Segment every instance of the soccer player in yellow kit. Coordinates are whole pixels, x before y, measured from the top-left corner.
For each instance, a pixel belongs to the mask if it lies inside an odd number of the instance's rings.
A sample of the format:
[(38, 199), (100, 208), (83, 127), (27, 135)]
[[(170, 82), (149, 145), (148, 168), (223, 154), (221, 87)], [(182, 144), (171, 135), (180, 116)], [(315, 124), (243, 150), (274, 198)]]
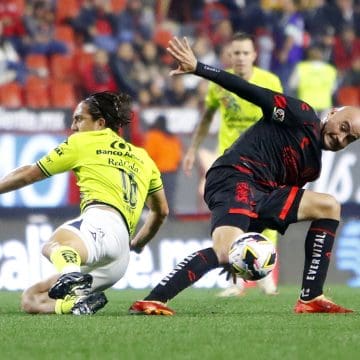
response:
[[(218, 134), (218, 147), (217, 154), (214, 154), (213, 161), (218, 155), (222, 155), (226, 149), (230, 147), (237, 138), (242, 133), (262, 117), (262, 110), (257, 106), (243, 99), (214, 83), (210, 82), (207, 94), (205, 100), (205, 110), (200, 122), (191, 140), (191, 143), (183, 161), (183, 169), (186, 174), (190, 175), (200, 145), (208, 134), (211, 123), (217, 110), (220, 110), (221, 119)], [(257, 56), (254, 41), (250, 35), (243, 33), (236, 33), (233, 37), (230, 46), (230, 60), (232, 67), (226, 71), (235, 74), (253, 84), (267, 88), (278, 92), (282, 92), (282, 88), (280, 80), (276, 75), (270, 72), (259, 68), (253, 65)], [(277, 290), (273, 275), (271, 275), (257, 282), (257, 285), (267, 294), (276, 294)], [(244, 291), (244, 282), (238, 281), (237, 285), (232, 286), (218, 294), (221, 296), (227, 296), (242, 295)], [(276, 245), (277, 240), (277, 231), (267, 229), (262, 233), (267, 237)], [(210, 167), (210, 162), (206, 168)]]
[[(0, 194), (14, 190), (56, 174), (72, 170), (76, 176), (81, 195), (80, 216), (65, 223), (57, 228), (41, 251), (54, 265), (58, 273), (32, 286), (22, 294), (22, 309), (29, 313), (72, 313), (77, 315), (92, 314), (105, 306), (107, 299), (103, 291), (116, 283), (125, 273), (129, 261), (130, 249), (139, 252), (156, 233), (168, 214), (168, 207), (159, 170), (146, 151), (127, 142), (118, 135), (118, 129), (131, 121), (131, 100), (129, 96), (122, 93), (103, 92), (94, 94), (79, 103), (74, 112), (71, 129), (75, 132), (69, 138), (34, 164), (23, 166), (14, 170), (0, 180)], [(135, 229), (145, 204), (149, 207), (149, 212), (143, 225), (134, 236)]]

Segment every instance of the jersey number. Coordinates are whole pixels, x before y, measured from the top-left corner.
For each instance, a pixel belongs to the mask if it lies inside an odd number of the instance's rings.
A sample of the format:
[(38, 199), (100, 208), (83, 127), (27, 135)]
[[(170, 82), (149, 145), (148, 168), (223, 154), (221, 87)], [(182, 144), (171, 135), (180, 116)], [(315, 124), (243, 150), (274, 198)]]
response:
[(121, 174), (122, 183), (124, 192), (124, 197), (123, 197), (125, 202), (131, 206), (129, 207), (135, 208), (137, 203), (137, 184), (132, 173), (128, 173), (123, 170), (124, 169), (119, 169)]

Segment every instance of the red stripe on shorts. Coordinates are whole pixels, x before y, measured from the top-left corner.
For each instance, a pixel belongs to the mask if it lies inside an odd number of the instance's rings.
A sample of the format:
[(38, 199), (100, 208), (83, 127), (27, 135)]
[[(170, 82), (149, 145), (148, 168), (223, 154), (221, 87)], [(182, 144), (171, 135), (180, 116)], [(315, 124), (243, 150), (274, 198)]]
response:
[(283, 220), (285, 219), (293, 203), (297, 193), (298, 193), (299, 189), (298, 187), (292, 187), (290, 192), (282, 209), (279, 216), (280, 219)]
[(231, 214), (240, 214), (248, 216), (252, 218), (258, 218), (258, 214), (249, 210), (245, 209), (235, 208), (231, 208), (228, 213)]

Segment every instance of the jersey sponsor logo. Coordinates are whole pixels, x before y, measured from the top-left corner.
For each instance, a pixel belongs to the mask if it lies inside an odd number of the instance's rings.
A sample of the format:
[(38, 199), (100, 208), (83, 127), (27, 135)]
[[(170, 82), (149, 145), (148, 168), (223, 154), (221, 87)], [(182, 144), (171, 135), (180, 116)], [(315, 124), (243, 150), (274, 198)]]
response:
[(279, 122), (283, 122), (285, 118), (285, 111), (281, 108), (275, 107), (273, 111), (273, 117), (272, 115), (273, 120)]
[(96, 151), (96, 155), (111, 155), (120, 156), (124, 156), (132, 158), (134, 155), (131, 153), (127, 151), (124, 152), (120, 151), (107, 150), (101, 149), (97, 149)]
[(207, 65), (204, 65), (204, 70), (206, 70), (218, 73), (220, 72), (220, 70), (216, 68), (211, 67)]
[(194, 253), (188, 256), (181, 262), (166, 276), (161, 280), (159, 284), (163, 286), (165, 286), (175, 274), (182, 270), (193, 258), (197, 256), (198, 253)]
[(124, 160), (120, 159), (119, 161), (109, 158), (108, 161), (108, 165), (115, 166), (113, 167), (121, 168), (125, 167), (128, 168), (137, 173), (139, 173), (139, 168), (134, 163)]
[(64, 154), (63, 150), (59, 147), (57, 147), (53, 150), (59, 155), (59, 157), (63, 155), (64, 155)]
[(130, 145), (120, 141), (118, 140), (114, 140), (116, 141), (113, 141), (110, 145), (111, 148), (116, 149), (120, 149), (122, 150), (126, 148), (127, 147), (129, 152), (130, 150), (131, 152), (131, 149)]
[(316, 234), (315, 237), (312, 251), (311, 262), (307, 273), (306, 280), (310, 280), (313, 281), (317, 275), (320, 266), (320, 262), (322, 255), (323, 251), (324, 243), (327, 233), (324, 231), (320, 234)]

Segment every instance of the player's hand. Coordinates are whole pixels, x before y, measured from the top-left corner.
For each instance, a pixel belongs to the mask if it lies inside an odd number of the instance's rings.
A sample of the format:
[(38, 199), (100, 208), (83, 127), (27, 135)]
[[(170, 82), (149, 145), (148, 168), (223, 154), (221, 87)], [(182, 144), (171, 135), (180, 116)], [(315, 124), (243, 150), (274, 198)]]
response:
[(139, 246), (136, 241), (135, 238), (131, 240), (130, 245), (130, 251), (134, 251), (135, 253), (139, 254), (143, 251), (144, 247), (145, 246)]
[(186, 37), (180, 40), (176, 37), (172, 37), (174, 38), (169, 41), (169, 45), (166, 50), (177, 60), (179, 64), (177, 69), (171, 71), (169, 75), (175, 75), (194, 72), (196, 68), (197, 60), (192, 50)]
[(195, 152), (190, 149), (189, 149), (185, 155), (182, 163), (182, 167), (184, 172), (187, 176), (191, 176), (191, 172), (195, 161)]
[(227, 264), (223, 266), (223, 268), (219, 274), (219, 275), (226, 274), (226, 279), (227, 281), (232, 280), (232, 283), (235, 284), (237, 283), (237, 277), (234, 268), (229, 264)]

